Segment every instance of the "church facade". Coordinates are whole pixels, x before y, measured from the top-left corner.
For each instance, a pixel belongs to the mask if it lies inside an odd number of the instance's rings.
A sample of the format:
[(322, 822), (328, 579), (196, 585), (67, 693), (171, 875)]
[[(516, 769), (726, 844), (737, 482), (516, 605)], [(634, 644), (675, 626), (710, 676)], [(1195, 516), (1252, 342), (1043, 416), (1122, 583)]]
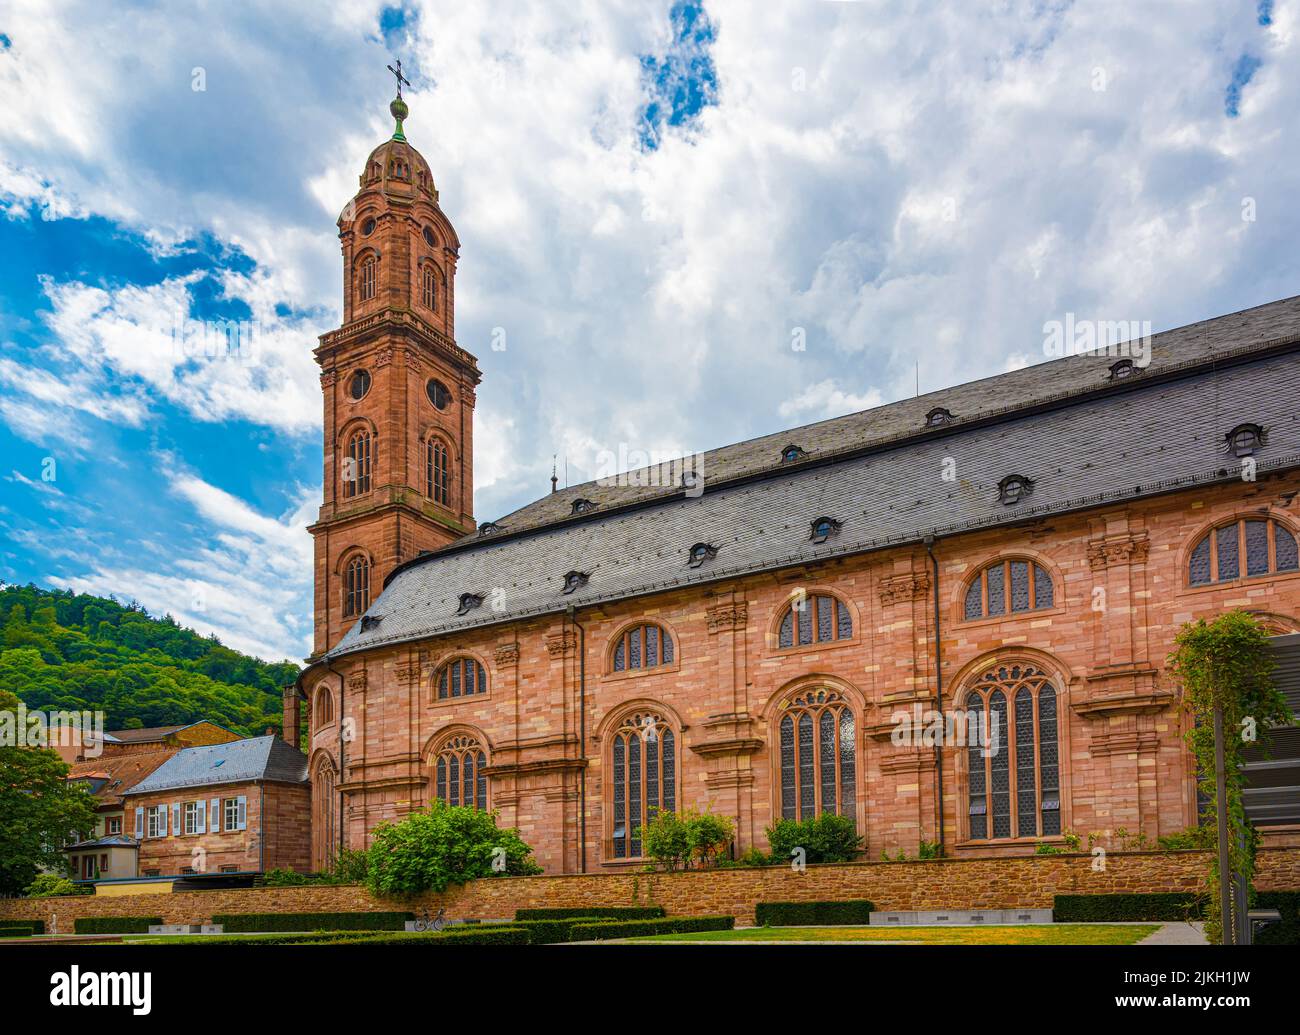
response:
[[(454, 284), (459, 244), (424, 160), (405, 139), (400, 96), (395, 136), (372, 153), (340, 221), (345, 321), (318, 346), (325, 419), (325, 497), (315, 535), (315, 653), (286, 704), (286, 729), (296, 728), (300, 701), (309, 726), (314, 868), (435, 797), (498, 811), (502, 825), (517, 826), (547, 872), (602, 872), (646, 865), (640, 829), (656, 809), (707, 809), (734, 819), (736, 853), (767, 848), (766, 827), (831, 811), (853, 818), (869, 858), (940, 844), (946, 856), (1026, 854), (1076, 833), (1124, 830), (1153, 840), (1196, 824), (1197, 796), (1184, 712), (1165, 660), (1183, 623), (1238, 608), (1254, 612), (1279, 638), (1300, 632), (1300, 359), (1300, 297), (1152, 336), (1139, 354), (1113, 350), (1066, 358), (704, 453), (689, 465), (557, 490), (512, 514), (476, 525), (472, 509), (472, 423), (478, 364), (454, 339)], [(1262, 795), (1255, 815), (1272, 838), (1295, 837), (1297, 816)], [(991, 742), (960, 736), (962, 718), (994, 733)], [(933, 727), (933, 712), (948, 717), (939, 743), (914, 727)]]

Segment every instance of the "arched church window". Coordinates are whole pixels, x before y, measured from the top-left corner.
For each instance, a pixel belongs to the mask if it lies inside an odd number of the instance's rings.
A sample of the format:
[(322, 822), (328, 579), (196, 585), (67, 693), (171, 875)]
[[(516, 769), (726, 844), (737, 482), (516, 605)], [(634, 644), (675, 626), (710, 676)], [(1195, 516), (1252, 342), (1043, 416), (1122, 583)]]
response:
[(422, 304), (431, 311), (437, 311), (437, 283), (435, 270), (431, 264), (427, 263), (422, 266), (422, 287), (421, 294)]
[(348, 437), (343, 462), (342, 476), (345, 498), (351, 498), (369, 492), (371, 488), (372, 468), (372, 436), (369, 429), (363, 428), (354, 432)]
[(1294, 534), (1277, 520), (1253, 517), (1239, 519), (1211, 530), (1201, 537), (1189, 556), (1188, 580), (1191, 585), (1196, 586), (1279, 573), (1300, 571), (1300, 559)]
[(980, 736), (968, 735), (967, 768), (968, 833), (971, 840), (1022, 838), (1054, 836), (1061, 833), (1060, 759), (1058, 737), (1057, 693), (1046, 674), (1033, 665), (1020, 663), (1000, 665), (985, 672), (964, 697), (971, 733), (978, 727)]
[(361, 301), (367, 301), (375, 298), (377, 286), (377, 267), (378, 261), (376, 257), (372, 255), (367, 257), (361, 262), (359, 282), (359, 295)]
[(998, 560), (983, 568), (968, 585), (964, 599), (963, 618), (968, 620), (1054, 607), (1054, 588), (1051, 575), (1043, 565), (1025, 559)]
[(608, 816), (609, 855), (616, 859), (631, 859), (642, 857), (644, 827), (658, 811), (676, 812), (678, 775), (677, 734), (662, 714), (646, 711), (627, 715), (610, 739), (609, 758), (611, 780), (606, 787), (605, 809)]
[(856, 821), (857, 780), (856, 727), (853, 711), (839, 692), (824, 686), (801, 691), (783, 704), (776, 718), (779, 753), (779, 796), (782, 819), (802, 820), (833, 812)]
[(846, 604), (832, 595), (811, 593), (800, 595), (787, 604), (778, 622), (778, 647), (782, 649), (852, 638), (853, 634), (852, 616)]
[(437, 753), (433, 761), (435, 797), (452, 806), (470, 806), (486, 812), (488, 805), (487, 755), (476, 738), (462, 734), (447, 741)]
[(357, 554), (348, 561), (344, 569), (343, 589), (345, 618), (352, 617), (363, 614), (370, 604), (370, 567), (368, 558), (363, 554)]
[(461, 656), (444, 663), (435, 674), (436, 699), (445, 700), (486, 693), (488, 689), (485, 667), (473, 657)]
[(327, 686), (321, 686), (317, 692), (315, 706), (315, 724), (318, 728), (327, 725), (333, 721), (333, 700), (331, 692)]
[(668, 630), (656, 623), (647, 623), (632, 627), (621, 634), (615, 642), (612, 657), (612, 668), (614, 672), (632, 671), (674, 664), (674, 642)]
[(446, 506), (450, 505), (450, 466), (447, 446), (440, 440), (435, 438), (428, 438), (425, 444), (425, 466), (426, 496), (436, 503)]

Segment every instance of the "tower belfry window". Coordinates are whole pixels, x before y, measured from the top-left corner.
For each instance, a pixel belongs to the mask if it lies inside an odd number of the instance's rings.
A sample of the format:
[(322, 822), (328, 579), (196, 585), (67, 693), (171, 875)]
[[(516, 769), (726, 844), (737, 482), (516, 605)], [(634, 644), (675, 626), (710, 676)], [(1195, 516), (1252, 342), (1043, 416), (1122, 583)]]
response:
[(426, 263), (422, 266), (421, 285), (421, 300), (424, 307), (432, 311), (437, 311), (437, 283), (436, 274), (431, 264)]
[(361, 301), (367, 301), (375, 298), (377, 285), (377, 259), (373, 256), (369, 256), (363, 260), (360, 269), (359, 295)]

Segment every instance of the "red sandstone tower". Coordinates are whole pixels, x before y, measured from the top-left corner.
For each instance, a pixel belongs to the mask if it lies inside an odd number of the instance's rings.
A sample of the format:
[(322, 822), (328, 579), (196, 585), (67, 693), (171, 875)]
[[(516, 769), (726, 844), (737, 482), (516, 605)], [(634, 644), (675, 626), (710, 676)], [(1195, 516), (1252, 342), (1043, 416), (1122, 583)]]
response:
[(369, 154), (357, 191), (338, 220), (343, 262), (343, 322), (340, 328), (321, 336), (314, 354), (320, 366), (324, 405), (324, 497), (318, 520), (309, 530), (315, 539), (315, 657), (335, 645), (379, 593), (385, 577), (400, 563), (445, 545), (472, 529), (472, 417), (479, 372), (475, 358), (454, 341), (454, 279), (460, 241), (443, 211), (426, 161), (406, 140), (402, 124), (409, 111), (401, 96), (399, 77), (398, 97), (389, 106), (396, 123), (394, 135)]

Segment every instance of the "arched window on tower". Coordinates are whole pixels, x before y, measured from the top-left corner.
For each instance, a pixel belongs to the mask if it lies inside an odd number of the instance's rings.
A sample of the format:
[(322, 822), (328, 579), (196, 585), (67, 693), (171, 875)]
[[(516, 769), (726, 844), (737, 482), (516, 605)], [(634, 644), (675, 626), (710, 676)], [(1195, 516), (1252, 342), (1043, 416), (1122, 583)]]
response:
[(972, 731), (967, 738), (967, 796), (968, 836), (972, 841), (1055, 836), (1061, 833), (1061, 808), (1057, 694), (1047, 675), (1035, 666), (1023, 663), (1006, 663), (986, 671), (964, 697)]
[(425, 468), (426, 496), (436, 503), (446, 506), (450, 506), (450, 468), (448, 448), (440, 439), (430, 437), (425, 443)]
[(368, 428), (360, 428), (349, 435), (342, 466), (343, 494), (345, 499), (368, 493), (371, 487), (373, 453), (372, 444), (372, 436)]
[(776, 717), (779, 751), (779, 798), (782, 818), (801, 821), (825, 814), (839, 814), (856, 822), (857, 780), (856, 728), (854, 713), (839, 692), (824, 686), (800, 691), (783, 704)]
[(477, 739), (468, 735), (457, 735), (444, 743), (433, 758), (434, 794), (440, 800), (452, 806), (465, 805), (486, 811), (488, 806), (487, 755)]
[(437, 311), (437, 277), (436, 272), (432, 264), (427, 262), (422, 265), (421, 284), (421, 298), (423, 306), (432, 311)]
[(373, 255), (368, 255), (361, 263), (359, 274), (359, 295), (360, 301), (367, 301), (372, 299), (376, 296), (377, 284), (377, 271), (378, 259)]
[(368, 558), (363, 554), (357, 554), (347, 561), (344, 569), (343, 590), (344, 618), (355, 617), (364, 613), (370, 604), (370, 566)]
[(644, 827), (658, 811), (676, 812), (678, 776), (676, 747), (677, 735), (672, 726), (661, 714), (647, 711), (626, 715), (611, 738), (609, 751), (610, 779), (606, 787), (605, 810), (609, 817), (607, 858), (630, 859), (642, 857)]
[(327, 725), (333, 721), (333, 698), (329, 688), (323, 685), (317, 689), (315, 704), (315, 727), (319, 728)]

